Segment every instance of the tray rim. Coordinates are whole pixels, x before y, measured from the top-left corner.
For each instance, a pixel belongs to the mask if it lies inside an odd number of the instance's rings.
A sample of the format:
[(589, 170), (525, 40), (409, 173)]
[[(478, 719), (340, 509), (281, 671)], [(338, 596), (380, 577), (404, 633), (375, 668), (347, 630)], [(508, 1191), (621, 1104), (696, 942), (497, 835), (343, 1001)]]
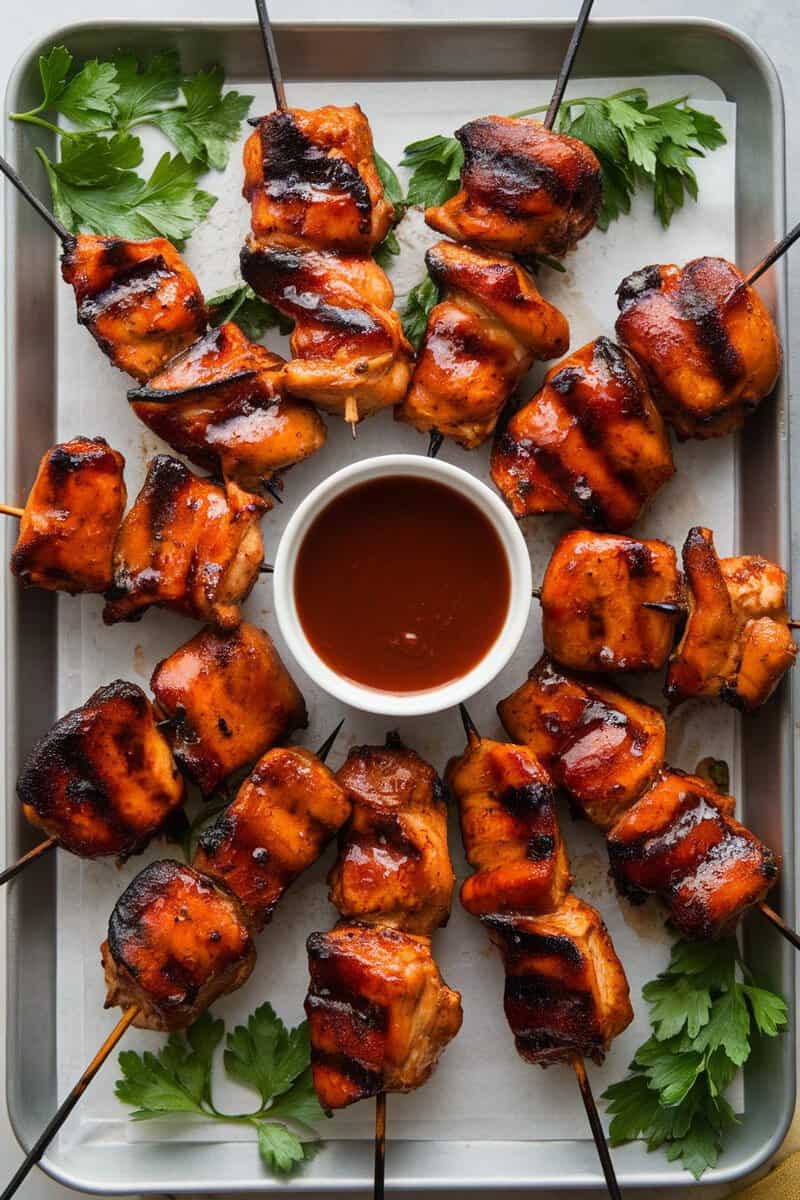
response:
[[(774, 124), (775, 175), (772, 214), (783, 229), (786, 225), (786, 171), (785, 110), (782, 85), (772, 58), (747, 32), (729, 23), (713, 18), (678, 15), (592, 18), (592, 25), (613, 31), (643, 28), (706, 32), (733, 43), (749, 57), (767, 88)], [(68, 1187), (95, 1194), (120, 1195), (132, 1192), (269, 1191), (279, 1188), (299, 1193), (370, 1189), (371, 1173), (319, 1179), (298, 1175), (285, 1180), (273, 1177), (236, 1182), (198, 1183), (169, 1178), (147, 1182), (143, 1187), (128, 1178), (110, 1187), (107, 1179), (96, 1179), (67, 1170), (52, 1146), (38, 1164), (47, 1175)], [(246, 18), (219, 19), (202, 16), (161, 22), (151, 19), (82, 20), (61, 25), (30, 42), (16, 61), (5, 90), (5, 116), (11, 109), (10, 100), (35, 57), (53, 43), (95, 31), (140, 31), (168, 37), (205, 30), (230, 31), (258, 30), (256, 21)], [(426, 16), (390, 19), (369, 18), (337, 22), (329, 19), (273, 22), (277, 32), (318, 33), (322, 31), (385, 32), (408, 30), (504, 30), (542, 28), (567, 33), (574, 21), (541, 17), (479, 18), (461, 21)], [(602, 1177), (565, 1176), (563, 1185), (536, 1180), (468, 1179), (438, 1175), (393, 1178), (390, 1185), (397, 1191), (458, 1189), (472, 1191), (493, 1187), (506, 1191), (519, 1187), (561, 1190), (577, 1187), (604, 1189)], [(785, 561), (794, 565), (791, 549), (791, 507), (789, 495), (791, 390), (789, 384), (790, 364), (785, 358), (778, 388), (784, 399), (783, 410), (775, 413), (776, 422), (783, 421), (776, 488), (780, 501), (775, 521), (776, 537)], [(699, 1186), (735, 1181), (760, 1167), (780, 1146), (791, 1123), (793, 1104), (789, 1103), (771, 1137), (740, 1162), (708, 1171)], [(12, 297), (6, 308), (6, 380), (5, 429), (12, 414), (10, 399), (17, 394), (12, 375), (16, 349), (10, 336), (17, 300), (11, 284), (12, 253), (6, 255), (6, 294)], [(652, 1171), (619, 1172), (625, 1186), (687, 1187), (687, 1172), (669, 1165), (661, 1172), (658, 1162)], [(787, 266), (784, 258), (775, 271), (776, 320), (783, 342), (787, 344)], [(12, 641), (13, 607), (5, 604), (6, 670), (2, 679), (5, 696), (17, 660)], [(20, 1146), (28, 1146), (20, 1131), (20, 1119), (5, 1080), (9, 1121)], [(466, 1140), (408, 1142), (408, 1146), (468, 1149), (476, 1144)], [(787, 992), (790, 1003), (790, 1026), (784, 1036), (794, 1044), (796, 989), (793, 970)], [(792, 728), (793, 693), (800, 695), (800, 682), (786, 691), (782, 722)], [(796, 1099), (796, 1062), (794, 1052), (786, 1054), (789, 1097)], [(784, 756), (789, 780), (800, 766), (790, 737)], [(16, 226), (16, 203), (6, 204), (5, 233), (10, 242)], [(11, 1004), (7, 1004), (7, 1071), (10, 1076), (12, 1039)], [(795, 860), (793, 873), (785, 881), (793, 909), (799, 862)], [(477, 1144), (500, 1148), (522, 1144), (495, 1139)], [(574, 1146), (576, 1139), (548, 1139), (548, 1144)], [(12, 970), (7, 971), (6, 1000), (12, 1000)], [(7, 741), (16, 724), (16, 713), (6, 726)], [(13, 813), (6, 810), (6, 834), (12, 827)], [(4, 574), (3, 599), (8, 599), (8, 572)], [(13, 938), (10, 913), (7, 917), (9, 947)], [(98, 1145), (91, 1150), (113, 1153), (113, 1147)], [(3, 475), (11, 449), (7, 444)], [(344, 1142), (354, 1148), (363, 1143)], [(793, 821), (786, 832), (794, 833)]]

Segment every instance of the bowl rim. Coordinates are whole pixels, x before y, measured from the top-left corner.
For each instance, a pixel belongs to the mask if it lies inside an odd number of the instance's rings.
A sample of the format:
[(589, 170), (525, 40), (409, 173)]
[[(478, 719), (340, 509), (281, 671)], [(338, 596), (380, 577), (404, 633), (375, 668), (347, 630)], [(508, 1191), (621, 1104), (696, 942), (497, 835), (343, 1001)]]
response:
[[(492, 490), (474, 475), (452, 464), (417, 454), (394, 453), (372, 456), (347, 465), (320, 482), (298, 505), (280, 539), (274, 566), (273, 585), (275, 616), (288, 650), (301, 669), (328, 694), (358, 710), (381, 716), (419, 716), (437, 713), (465, 701), (486, 687), (512, 658), (526, 629), (532, 603), (532, 574), (529, 551), (515, 518)], [(484, 656), (464, 675), (433, 688), (412, 692), (387, 692), (341, 676), (317, 654), (306, 635), (297, 612), (294, 590), (294, 573), (300, 546), (313, 519), (337, 496), (363, 483), (391, 475), (418, 476), (448, 485), (477, 504), (499, 536), (508, 560), (510, 587), (508, 608), (502, 629)]]

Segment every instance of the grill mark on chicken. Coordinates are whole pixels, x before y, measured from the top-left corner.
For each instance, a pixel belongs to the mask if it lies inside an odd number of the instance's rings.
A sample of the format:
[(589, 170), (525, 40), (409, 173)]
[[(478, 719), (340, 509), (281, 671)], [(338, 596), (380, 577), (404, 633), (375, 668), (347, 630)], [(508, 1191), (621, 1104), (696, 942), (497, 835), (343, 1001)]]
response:
[(566, 205), (571, 199), (569, 190), (553, 168), (522, 153), (505, 152), (498, 154), (495, 125), (491, 118), (483, 118), (471, 122), (456, 130), (454, 135), (464, 149), (464, 173), (476, 193), (493, 206), (510, 213), (516, 213), (520, 201), (532, 191), (544, 190), (557, 205)]
[(573, 969), (580, 968), (584, 962), (584, 957), (574, 941), (570, 937), (536, 933), (520, 928), (515, 915), (492, 914), (481, 918), (484, 924), (501, 940), (509, 955), (509, 965), (512, 970), (517, 959), (532, 955), (546, 955), (561, 958)]
[(279, 202), (294, 200), (306, 203), (315, 189), (331, 192), (343, 192), (350, 196), (360, 215), (360, 232), (369, 233), (372, 205), (368, 188), (358, 171), (346, 159), (328, 154), (325, 148), (314, 143), (298, 129), (294, 116), (289, 112), (277, 111), (260, 120), (259, 125), (261, 139), (264, 186), (269, 197)]
[(699, 340), (708, 353), (712, 365), (727, 385), (733, 384), (744, 374), (744, 365), (740, 356), (730, 341), (724, 319), (727, 314), (721, 310), (719, 301), (705, 291), (697, 277), (704, 264), (704, 260), (697, 260), (686, 267), (681, 278), (677, 296), (677, 301), (681, 314), (696, 327)]
[(184, 788), (163, 737), (155, 725), (149, 701), (139, 687), (126, 681), (118, 680), (97, 690), (84, 704), (60, 718), (34, 746), (18, 779), (17, 792), (28, 818), (70, 850), (84, 857), (116, 856), (123, 860), (141, 850), (183, 804)]

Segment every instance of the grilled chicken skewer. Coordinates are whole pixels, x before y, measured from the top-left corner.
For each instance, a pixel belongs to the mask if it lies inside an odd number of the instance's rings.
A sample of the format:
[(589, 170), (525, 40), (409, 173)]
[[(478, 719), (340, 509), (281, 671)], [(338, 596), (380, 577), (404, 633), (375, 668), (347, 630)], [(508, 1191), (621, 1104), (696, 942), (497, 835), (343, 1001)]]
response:
[(156, 699), (152, 704), (136, 685), (119, 680), (97, 690), (87, 702), (60, 719), (33, 748), (18, 779), (18, 794), (27, 820), (50, 836), (0, 875), (1, 885), (42, 854), (58, 846), (84, 858), (115, 856), (122, 860), (141, 851), (152, 838), (180, 817), (186, 791), (178, 767), (207, 795), (307, 722), (305, 702), (266, 633), (246, 623), (228, 635), (207, 627), (156, 667), (150, 684)]
[(393, 305), (393, 289), (386, 275), (370, 255), (391, 228), (393, 213), (376, 170), (370, 125), (357, 105), (308, 110), (288, 108), (265, 3), (258, 0), (257, 7), (278, 110), (258, 120), (244, 150), (245, 179), (243, 193), (251, 205), (252, 233), (241, 253), (242, 275), (260, 296), (296, 322), (290, 343), (294, 358), (285, 367), (288, 392), (344, 417), (353, 427), (368, 414), (396, 404), (406, 392), (411, 372), (412, 353)]
[(796, 948), (799, 936), (763, 900), (778, 879), (779, 858), (757, 837), (733, 817), (735, 801), (700, 778), (672, 769), (664, 763), (665, 726), (660, 712), (595, 677), (563, 672), (546, 658), (535, 666), (525, 683), (497, 706), (506, 731), (539, 754), (555, 782), (565, 790), (573, 806), (607, 834), (612, 870), (621, 891), (636, 903), (653, 893), (666, 904), (673, 924), (687, 937), (718, 937), (730, 932), (744, 911), (755, 905)]
[[(564, 535), (553, 551), (539, 593), (545, 651), (565, 667), (579, 671), (655, 670), (669, 663), (665, 693), (672, 707), (689, 697), (717, 698), (749, 712), (766, 702), (798, 654), (790, 630), (795, 627), (787, 612), (787, 575), (778, 565), (756, 555), (719, 559), (711, 531), (700, 526), (690, 530), (683, 548), (684, 575), (680, 572), (674, 550), (664, 542), (577, 530)], [(675, 646), (679, 623), (685, 620), (685, 627)]]
[(626, 976), (598, 912), (569, 893), (572, 879), (555, 809), (555, 792), (548, 774), (529, 747), (482, 739), (463, 704), (460, 709), (468, 741), (464, 754), (450, 762), (446, 773), (449, 789), (458, 802), (462, 836), (468, 862), (477, 870), (462, 886), (461, 901), (466, 909), (481, 920), (501, 952), (506, 967), (505, 1010), (519, 1053), (527, 1061), (545, 1066), (568, 1061), (575, 1071), (610, 1195), (621, 1196), (585, 1069), (585, 1056), (601, 1064), (613, 1038), (623, 1031), (633, 1018)]
[(87, 328), (113, 365), (131, 375), (139, 385), (128, 394), (136, 415), (181, 454), (247, 489), (265, 488), (280, 499), (273, 476), (318, 450), (325, 440), (325, 426), (309, 403), (286, 395), (283, 360), (245, 337), (232, 322), (210, 331), (207, 308), (196, 278), (170, 242), (160, 237), (143, 241), (69, 233), (43, 206), (2, 157), (0, 169), (57, 234), (63, 246), (62, 276), (75, 292), (78, 321)]
[(657, 490), (673, 476), (674, 467), (668, 434), (642, 371), (632, 356), (605, 337), (599, 337), (558, 362), (548, 373), (541, 388), (529, 403), (518, 409), (494, 443), (491, 458), (492, 479), (516, 517), (548, 512), (564, 512), (576, 515), (585, 524), (608, 531), (623, 531), (634, 523)]
[[(122, 1006), (124, 1014), (25, 1158), (0, 1198), (10, 1200), (55, 1136), (112, 1050), (130, 1026), (172, 1033), (189, 1027), (216, 999), (237, 989), (250, 977), (255, 961), (254, 932), (259, 926), (254, 909), (228, 885), (212, 875), (169, 859), (147, 865), (131, 882), (114, 907), (101, 953), (107, 988), (105, 1007)], [(323, 764), (341, 727), (341, 722), (315, 755), (296, 749), (336, 783)], [(345, 819), (350, 807), (339, 788), (340, 819)], [(309, 798), (319, 806), (320, 801), (313, 794), (319, 783), (319, 771), (311, 783)], [(290, 798), (287, 807), (300, 822), (296, 795)], [(262, 831), (268, 847), (272, 827), (266, 822)], [(307, 830), (313, 830), (316, 818), (307, 812)], [(317, 836), (317, 853), (324, 845)], [(297, 837), (306, 836), (298, 827)], [(308, 855), (307, 866), (316, 855)]]
[(437, 454), (445, 435), (470, 450), (490, 437), (507, 402), (534, 361), (557, 357), (567, 350), (570, 330), (562, 313), (542, 299), (528, 270), (512, 258), (539, 253), (562, 255), (593, 227), (601, 202), (600, 164), (585, 143), (551, 131), (592, 6), (592, 0), (583, 1), (543, 124), (527, 119), (492, 116), (468, 123), (454, 134), (465, 150), (460, 191), (451, 200), (425, 211), (426, 223), (453, 240), (438, 243), (425, 255), (429, 273), (443, 292), (440, 303), (432, 309), (408, 395), (395, 415), (430, 436), (429, 455)]
[(746, 276), (730, 261), (715, 257), (700, 257), (683, 266), (651, 264), (623, 279), (616, 292), (620, 313), (615, 328), (622, 343), (635, 355), (649, 381), (657, 403), (679, 439), (720, 437), (742, 427), (746, 418), (773, 389), (781, 367), (782, 352), (779, 336), (771, 315), (752, 284), (783, 255), (800, 236), (800, 222)]
[(385, 747), (354, 747), (336, 776), (352, 804), (352, 817), (339, 836), (339, 856), (329, 875), (330, 897), (344, 918), (331, 932), (312, 934), (307, 941), (311, 982), (305, 1006), (309, 1021), (314, 1086), (324, 1109), (339, 1108), (372, 1095), (376, 1097), (375, 1196), (384, 1194), (386, 1092), (412, 1090), (427, 1080), (445, 1046), (459, 1030), (462, 1016), (459, 995), (444, 985), (431, 953), (431, 934), (448, 920), (454, 878), (447, 845), (447, 817), (442, 785), (432, 768), (391, 734)]
[(17, 791), (27, 821), (48, 835), (46, 840), (0, 874), (0, 885), (7, 882), (43, 853), (59, 846), (83, 858), (111, 856), (123, 859), (139, 852), (181, 812), (185, 799), (185, 786), (175, 764), (169, 745), (158, 727), (153, 707), (140, 687), (121, 679), (98, 689), (85, 703), (62, 718), (34, 745), (18, 780)]

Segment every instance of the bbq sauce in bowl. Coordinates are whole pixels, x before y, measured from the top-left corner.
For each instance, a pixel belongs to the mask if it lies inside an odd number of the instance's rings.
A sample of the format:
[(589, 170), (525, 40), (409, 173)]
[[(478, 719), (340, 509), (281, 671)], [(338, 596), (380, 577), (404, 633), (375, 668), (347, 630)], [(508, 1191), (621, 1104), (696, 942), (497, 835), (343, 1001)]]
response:
[(435, 688), (466, 675), (488, 652), (504, 627), (511, 596), (511, 576), (506, 552), (494, 527), (473, 501), (445, 484), (410, 474), (376, 478), (343, 491), (315, 516), (299, 547), (294, 572), (294, 597), (298, 616), (308, 642), (330, 669), (359, 684), (389, 692), (414, 692)]

